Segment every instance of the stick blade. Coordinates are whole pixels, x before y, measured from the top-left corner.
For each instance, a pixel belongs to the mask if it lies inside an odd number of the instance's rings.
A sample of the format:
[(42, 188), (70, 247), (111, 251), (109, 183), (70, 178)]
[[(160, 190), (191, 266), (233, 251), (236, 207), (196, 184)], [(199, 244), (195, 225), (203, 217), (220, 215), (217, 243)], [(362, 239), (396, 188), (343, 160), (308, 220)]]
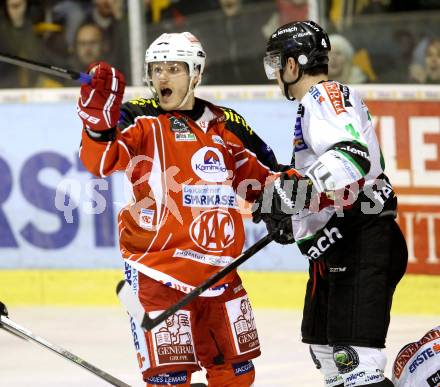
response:
[(155, 320), (149, 317), (136, 295), (133, 291), (129, 283), (125, 280), (121, 280), (116, 287), (116, 292), (119, 299), (121, 303), (124, 307), (129, 315), (137, 322), (137, 324), (145, 330), (150, 330), (159, 324)]
[(120, 280), (117, 285), (116, 288), (116, 293), (119, 297), (119, 294), (124, 286), (125, 286), (126, 282), (125, 280)]
[(128, 314), (135, 319), (136, 322), (141, 326), (143, 326), (143, 322), (145, 318), (149, 319), (145, 312), (143, 307), (138, 298), (127, 281), (122, 280), (117, 284), (116, 291), (117, 295), (121, 303), (125, 308)]
[(156, 323), (156, 321), (155, 321), (149, 317), (147, 313), (145, 313), (142, 321), (141, 326), (144, 330), (150, 331), (157, 326), (160, 322)]
[(4, 316), (8, 317), (8, 314), (9, 316), (8, 310), (6, 306), (3, 302), (0, 301), (0, 316)]

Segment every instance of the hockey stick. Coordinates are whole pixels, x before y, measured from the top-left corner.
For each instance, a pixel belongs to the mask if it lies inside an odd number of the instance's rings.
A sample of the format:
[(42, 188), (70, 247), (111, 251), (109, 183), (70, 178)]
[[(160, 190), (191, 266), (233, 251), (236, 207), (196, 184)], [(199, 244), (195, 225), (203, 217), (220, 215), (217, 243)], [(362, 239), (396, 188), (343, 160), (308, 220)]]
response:
[(227, 275), (262, 249), (272, 241), (275, 234), (280, 229), (276, 229), (258, 241), (244, 252), (232, 262), (207, 279), (207, 280), (187, 294), (179, 301), (154, 318), (150, 318), (142, 306), (139, 300), (133, 293), (130, 286), (125, 280), (121, 280), (118, 284), (116, 290), (117, 295), (129, 314), (138, 322), (143, 329), (150, 330), (175, 313)]
[(31, 69), (37, 71), (67, 79), (77, 80), (81, 83), (90, 83), (92, 77), (89, 74), (81, 72), (77, 72), (55, 66), (34, 61), (3, 53), (0, 52), (0, 61), (11, 64)]
[(52, 344), (46, 340), (35, 335), (31, 332), (22, 327), (8, 318), (8, 312), (6, 306), (0, 302), (0, 328), (14, 335), (26, 340), (34, 342), (54, 352), (64, 358), (84, 368), (98, 377), (106, 381), (113, 386), (122, 387), (132, 387), (102, 370), (96, 367), (70, 352), (56, 345)]

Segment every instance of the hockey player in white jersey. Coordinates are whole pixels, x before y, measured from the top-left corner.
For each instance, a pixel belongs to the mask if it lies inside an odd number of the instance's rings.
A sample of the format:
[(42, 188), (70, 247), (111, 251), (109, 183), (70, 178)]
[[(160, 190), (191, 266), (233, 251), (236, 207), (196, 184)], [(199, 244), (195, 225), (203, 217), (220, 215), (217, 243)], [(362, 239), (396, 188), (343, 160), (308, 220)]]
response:
[(268, 78), (276, 80), (287, 99), (299, 102), (294, 128), (294, 150), (291, 164), (274, 184), (273, 196), (266, 193), (254, 215), (254, 221), (264, 220), (269, 230), (273, 230), (288, 216), (292, 221), (274, 238), (280, 243), (297, 243), (301, 251), (310, 261), (309, 279), (307, 285), (302, 325), (302, 341), (309, 344), (312, 358), (323, 375), (326, 387), (367, 385), (374, 386), (393, 386), (392, 382), (384, 376), (386, 358), (383, 351), (389, 323), (392, 297), (396, 286), (405, 272), (407, 261), (407, 252), (405, 240), (395, 220), (397, 200), (388, 178), (384, 173), (384, 163), (368, 109), (362, 100), (351, 87), (328, 80), (328, 54), (330, 43), (326, 32), (313, 21), (291, 22), (277, 29), (269, 38), (264, 64)]

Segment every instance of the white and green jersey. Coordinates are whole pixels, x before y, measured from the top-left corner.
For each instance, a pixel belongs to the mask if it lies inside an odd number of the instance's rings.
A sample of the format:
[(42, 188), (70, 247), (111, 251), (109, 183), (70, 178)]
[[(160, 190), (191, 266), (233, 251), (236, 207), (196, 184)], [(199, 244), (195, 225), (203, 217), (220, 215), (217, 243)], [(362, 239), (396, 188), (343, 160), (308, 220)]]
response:
[[(294, 148), (292, 164), (301, 174), (310, 178), (321, 195), (334, 200), (331, 205), (320, 205), (319, 209), (305, 209), (293, 217), (293, 231), (300, 250), (311, 259), (315, 259), (322, 255), (329, 247), (343, 237), (342, 229), (353, 220), (355, 208), (357, 216), (364, 214), (380, 214), (387, 208), (386, 203), (394, 196), (391, 185), (384, 174), (384, 164), (379, 145), (368, 109), (361, 98), (349, 87), (333, 81), (326, 81), (313, 86), (302, 99), (299, 106), (295, 125)], [(345, 199), (343, 194), (348, 186), (352, 195)]]

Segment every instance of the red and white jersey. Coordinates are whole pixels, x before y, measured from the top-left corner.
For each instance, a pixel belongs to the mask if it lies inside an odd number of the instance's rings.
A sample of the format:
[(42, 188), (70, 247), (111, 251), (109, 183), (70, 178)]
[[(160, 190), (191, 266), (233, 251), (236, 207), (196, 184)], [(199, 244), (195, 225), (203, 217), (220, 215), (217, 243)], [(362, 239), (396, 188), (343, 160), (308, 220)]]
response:
[(440, 325), (425, 334), (419, 341), (408, 344), (399, 352), (394, 363), (393, 370), (393, 381), (396, 387), (440, 387)]
[[(218, 107), (197, 98), (195, 109), (201, 109), (201, 116), (195, 121), (182, 111), (164, 112), (152, 98), (126, 102), (121, 109), (121, 118), (116, 131), (96, 139), (83, 130), (80, 156), (86, 168), (93, 174), (104, 177), (116, 171), (124, 170), (132, 186), (134, 200), (119, 212), (120, 249), (123, 257), (129, 264), (149, 277), (185, 292), (189, 291), (235, 259), (242, 251), (245, 234), (241, 216), (237, 202), (236, 193), (251, 202), (258, 197), (268, 176), (278, 167), (272, 151), (252, 130), (241, 116), (231, 109)], [(218, 285), (230, 282), (235, 275), (235, 271), (224, 278)]]

